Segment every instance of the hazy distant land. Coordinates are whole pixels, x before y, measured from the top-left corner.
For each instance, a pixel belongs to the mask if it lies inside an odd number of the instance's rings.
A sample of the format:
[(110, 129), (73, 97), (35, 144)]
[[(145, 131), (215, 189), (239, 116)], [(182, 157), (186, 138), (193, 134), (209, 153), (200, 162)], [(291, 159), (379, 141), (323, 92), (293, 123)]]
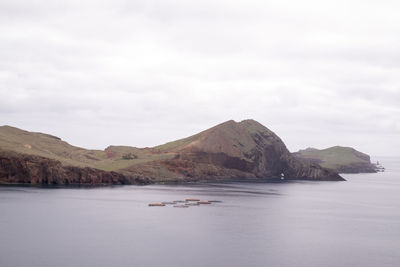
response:
[(385, 169), (378, 163), (371, 163), (370, 156), (366, 154), (349, 147), (334, 146), (329, 148), (319, 150), (314, 148), (308, 148), (297, 152), (292, 154), (297, 157), (308, 160), (311, 162), (321, 165), (323, 167), (332, 169), (340, 173), (374, 173), (379, 171), (383, 171)]

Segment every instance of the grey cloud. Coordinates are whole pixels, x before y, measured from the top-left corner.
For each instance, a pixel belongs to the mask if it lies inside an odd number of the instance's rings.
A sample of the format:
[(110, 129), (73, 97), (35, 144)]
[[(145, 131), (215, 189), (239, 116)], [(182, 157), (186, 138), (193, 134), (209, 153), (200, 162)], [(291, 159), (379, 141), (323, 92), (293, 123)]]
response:
[(103, 148), (110, 144), (125, 144), (139, 146), (149, 146), (187, 136), (226, 120), (254, 118), (281, 135), (292, 151), (308, 146), (352, 145), (372, 154), (397, 154), (400, 115), (399, 49), (400, 21), (396, 11), (400, 6), (396, 1), (338, 1), (331, 3), (316, 1), (203, 1), (195, 3), (188, 1), (4, 1), (0, 3), (0, 102), (0, 124), (9, 124), (30, 130), (50, 132), (80, 146)]

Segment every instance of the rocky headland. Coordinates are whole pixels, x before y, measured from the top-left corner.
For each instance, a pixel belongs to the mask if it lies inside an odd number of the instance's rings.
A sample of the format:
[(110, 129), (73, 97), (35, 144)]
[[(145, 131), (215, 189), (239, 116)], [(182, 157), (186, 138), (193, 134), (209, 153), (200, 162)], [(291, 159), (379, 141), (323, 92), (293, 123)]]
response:
[(321, 149), (309, 148), (293, 153), (293, 155), (310, 163), (318, 164), (323, 167), (328, 168), (334, 170), (339, 173), (375, 173), (379, 171), (384, 171), (384, 169), (379, 163), (377, 164), (371, 163), (370, 156), (366, 154), (356, 150), (350, 147), (335, 146), (325, 149)]
[(281, 139), (269, 129), (254, 120), (246, 120), (241, 122), (228, 121), (192, 136), (152, 148), (139, 148), (124, 146), (111, 146), (103, 150), (88, 150), (70, 145), (59, 138), (46, 134), (29, 132), (8, 126), (0, 126), (0, 183), (55, 184), (142, 184), (162, 182), (183, 182), (236, 180), (266, 180), (279, 178), (283, 174), (286, 179), (338, 181), (344, 180), (336, 171), (322, 167), (317, 163), (303, 160), (291, 154)]

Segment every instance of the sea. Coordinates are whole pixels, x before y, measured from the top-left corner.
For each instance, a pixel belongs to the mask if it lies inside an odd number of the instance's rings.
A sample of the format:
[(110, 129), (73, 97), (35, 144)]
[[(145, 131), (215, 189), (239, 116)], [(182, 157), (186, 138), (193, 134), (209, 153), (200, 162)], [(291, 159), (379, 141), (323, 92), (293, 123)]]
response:
[[(32, 267), (79, 266), (157, 266), (189, 267), (206, 266), (268, 266), (291, 267), (332, 266), (370, 267), (400, 266), (400, 158), (380, 157), (379, 161), (386, 168), (386, 172), (369, 174), (343, 174), (346, 182), (287, 181), (280, 183), (256, 183), (242, 182), (166, 185), (92, 187), (67, 188), (63, 187), (52, 187), (0, 186), (0, 267), (28, 266)], [(179, 208), (168, 205), (160, 207), (148, 207), (149, 203), (184, 200), (188, 198), (220, 201), (209, 204)]]

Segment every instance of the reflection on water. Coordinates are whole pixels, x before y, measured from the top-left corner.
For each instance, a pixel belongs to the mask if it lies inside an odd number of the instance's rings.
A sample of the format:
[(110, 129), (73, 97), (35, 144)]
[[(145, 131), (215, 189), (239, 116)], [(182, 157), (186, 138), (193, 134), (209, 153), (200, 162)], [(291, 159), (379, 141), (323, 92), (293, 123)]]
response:
[[(364, 266), (400, 266), (400, 257), (398, 253), (400, 246), (400, 172), (398, 159), (388, 159), (383, 163), (388, 172), (375, 174), (345, 175), (347, 182), (328, 182), (248, 183), (132, 186), (123, 186), (92, 188), (44, 188), (8, 186), (0, 188), (0, 266)], [(204, 200), (220, 200), (223, 202), (180, 209), (169, 207), (148, 207), (148, 203), (179, 200), (177, 199), (198, 198)]]

